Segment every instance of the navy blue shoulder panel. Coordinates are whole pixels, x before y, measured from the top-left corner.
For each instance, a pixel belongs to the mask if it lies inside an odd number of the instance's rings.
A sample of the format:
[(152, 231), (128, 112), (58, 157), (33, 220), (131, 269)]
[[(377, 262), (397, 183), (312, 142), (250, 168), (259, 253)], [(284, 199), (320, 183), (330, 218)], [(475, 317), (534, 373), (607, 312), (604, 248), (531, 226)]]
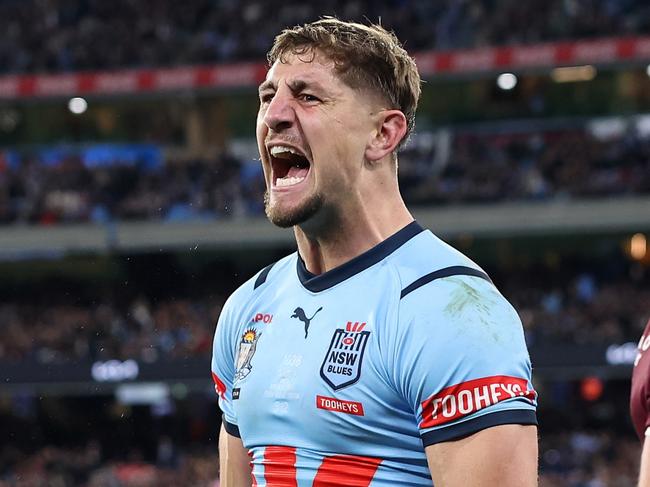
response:
[(263, 269), (259, 274), (254, 284), (254, 290), (256, 289), (263, 284), (264, 284), (272, 268), (275, 264), (275, 262), (274, 262)]
[(478, 277), (486, 280), (491, 283), (493, 283), (487, 274), (479, 270), (465, 266), (450, 266), (427, 274), (419, 278), (401, 291), (400, 300), (413, 291), (426, 284), (437, 279), (458, 275), (466, 275)]

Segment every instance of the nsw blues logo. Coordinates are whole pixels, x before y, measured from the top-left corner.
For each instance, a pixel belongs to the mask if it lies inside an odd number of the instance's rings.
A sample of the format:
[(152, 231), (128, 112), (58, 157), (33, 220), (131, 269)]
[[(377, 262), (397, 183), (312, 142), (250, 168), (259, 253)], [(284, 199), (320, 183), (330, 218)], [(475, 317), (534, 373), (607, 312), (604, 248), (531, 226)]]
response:
[(367, 323), (348, 322), (345, 329), (340, 328), (335, 331), (320, 370), (320, 374), (324, 381), (335, 391), (351, 385), (359, 380), (361, 372), (361, 366), (370, 331), (363, 331)]

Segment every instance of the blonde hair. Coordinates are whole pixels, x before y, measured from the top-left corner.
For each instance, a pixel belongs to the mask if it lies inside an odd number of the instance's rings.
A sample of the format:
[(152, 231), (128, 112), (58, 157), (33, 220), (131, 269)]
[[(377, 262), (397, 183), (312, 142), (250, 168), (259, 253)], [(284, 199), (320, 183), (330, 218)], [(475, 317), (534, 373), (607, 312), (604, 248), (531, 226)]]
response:
[(400, 145), (407, 140), (415, 125), (415, 114), (421, 90), (421, 81), (415, 62), (408, 54), (395, 35), (379, 25), (366, 25), (350, 22), (345, 22), (332, 17), (326, 17), (314, 22), (284, 30), (276, 37), (273, 45), (267, 56), (269, 65), (273, 65), (276, 61), (285, 62), (287, 55), (310, 55), (312, 61), (317, 52), (323, 55), (334, 63), (335, 69), (343, 82), (355, 89), (367, 89), (371, 90), (388, 102), (391, 109), (397, 109), (403, 112), (407, 121), (407, 132)]

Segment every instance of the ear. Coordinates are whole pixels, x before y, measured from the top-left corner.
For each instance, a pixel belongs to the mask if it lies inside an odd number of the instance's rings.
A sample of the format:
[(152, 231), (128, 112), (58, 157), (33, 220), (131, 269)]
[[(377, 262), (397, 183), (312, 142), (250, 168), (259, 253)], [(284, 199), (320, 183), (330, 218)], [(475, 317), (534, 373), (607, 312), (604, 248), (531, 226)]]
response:
[(371, 134), (366, 147), (365, 154), (366, 159), (371, 162), (379, 161), (389, 154), (392, 153), (405, 136), (407, 129), (407, 122), (404, 114), (399, 110), (381, 110), (377, 115), (377, 119), (375, 124), (375, 128)]

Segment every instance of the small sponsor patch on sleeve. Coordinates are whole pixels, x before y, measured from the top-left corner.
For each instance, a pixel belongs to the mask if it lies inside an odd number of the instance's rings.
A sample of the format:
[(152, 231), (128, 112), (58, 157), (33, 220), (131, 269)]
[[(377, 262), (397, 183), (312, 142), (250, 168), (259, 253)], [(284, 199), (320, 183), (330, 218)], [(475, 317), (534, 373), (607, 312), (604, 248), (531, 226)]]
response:
[(490, 376), (456, 384), (443, 389), (422, 402), (422, 420), (419, 428), (428, 428), (442, 425), (453, 422), (459, 419), (496, 404), (510, 399), (521, 398), (528, 399), (532, 404), (536, 397), (536, 392), (532, 389), (528, 389), (528, 381), (522, 378), (507, 376)]

